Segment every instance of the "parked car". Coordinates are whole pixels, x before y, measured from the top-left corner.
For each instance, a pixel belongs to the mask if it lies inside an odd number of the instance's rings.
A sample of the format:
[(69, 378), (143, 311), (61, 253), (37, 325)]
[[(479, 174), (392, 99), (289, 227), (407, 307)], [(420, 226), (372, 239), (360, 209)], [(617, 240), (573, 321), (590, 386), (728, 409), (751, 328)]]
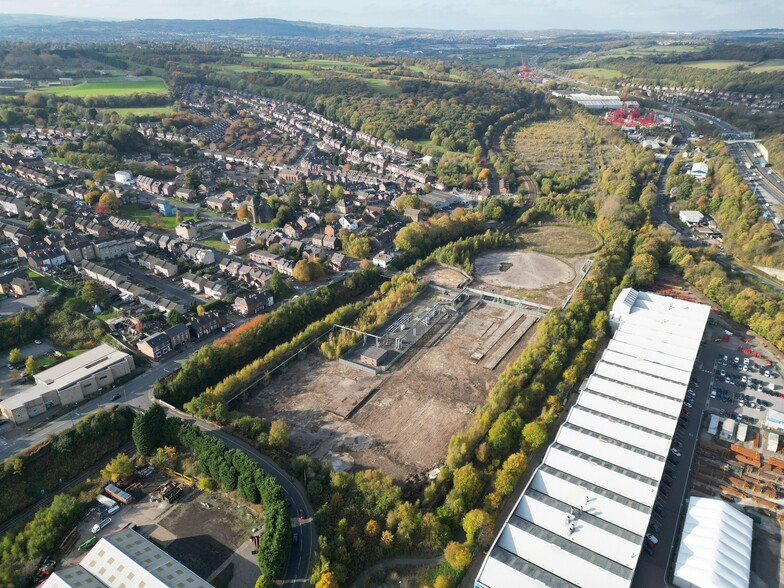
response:
[(676, 457), (681, 457), (681, 452), (677, 449), (673, 447), (672, 449), (671, 447), (670, 453)]

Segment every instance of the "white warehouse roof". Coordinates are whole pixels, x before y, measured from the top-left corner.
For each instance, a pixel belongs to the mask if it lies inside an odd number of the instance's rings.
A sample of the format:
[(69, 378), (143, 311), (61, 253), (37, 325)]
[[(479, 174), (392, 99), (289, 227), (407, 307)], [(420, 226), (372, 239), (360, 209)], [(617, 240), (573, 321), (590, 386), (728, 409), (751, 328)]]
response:
[(488, 554), (477, 577), (477, 588), (539, 587), (628, 588), (632, 580), (679, 415), (710, 311), (709, 306), (626, 289), (617, 298), (610, 317), (616, 332), (592, 374), (585, 383), (576, 402)]
[(82, 560), (79, 565), (54, 572), (41, 587), (46, 588), (210, 588), (210, 584), (134, 530), (126, 527), (108, 536), (101, 538)]
[(682, 537), (677, 557), (673, 582), (675, 586), (686, 588), (748, 588), (749, 584), (752, 540), (752, 519), (718, 498), (691, 497), (684, 526)]

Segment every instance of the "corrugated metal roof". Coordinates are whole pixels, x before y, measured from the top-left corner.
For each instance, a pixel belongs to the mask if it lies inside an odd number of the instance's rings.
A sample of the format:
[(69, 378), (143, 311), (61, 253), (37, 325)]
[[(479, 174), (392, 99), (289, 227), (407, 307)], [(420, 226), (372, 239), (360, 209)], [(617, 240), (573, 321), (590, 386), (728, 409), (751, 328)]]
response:
[(604, 588), (627, 588), (631, 582), (686, 391), (710, 310), (707, 306), (626, 289), (621, 293), (613, 307), (612, 323), (617, 327), (614, 337), (582, 391), (490, 551), (478, 575), (476, 586), (491, 588), (505, 588), (511, 586), (572, 586)]

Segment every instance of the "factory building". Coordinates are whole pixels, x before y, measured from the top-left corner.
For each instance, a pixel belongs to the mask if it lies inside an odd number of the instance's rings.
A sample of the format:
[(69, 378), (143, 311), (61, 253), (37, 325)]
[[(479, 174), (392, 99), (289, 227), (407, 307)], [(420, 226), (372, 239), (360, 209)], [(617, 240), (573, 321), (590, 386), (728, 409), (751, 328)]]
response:
[(625, 288), (614, 303), (610, 316), (613, 336), (542, 461), (492, 545), (476, 579), (476, 588), (579, 586), (586, 588), (628, 588), (631, 584), (648, 527), (673, 436), (711, 307)]

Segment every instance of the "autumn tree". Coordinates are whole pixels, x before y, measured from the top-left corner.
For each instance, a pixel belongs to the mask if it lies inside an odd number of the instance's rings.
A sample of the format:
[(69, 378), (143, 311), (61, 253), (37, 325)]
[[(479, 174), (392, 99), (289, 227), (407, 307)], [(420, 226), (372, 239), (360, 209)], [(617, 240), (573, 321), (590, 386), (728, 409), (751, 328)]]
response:
[(15, 365), (22, 363), (25, 360), (19, 348), (14, 348), (10, 351), (8, 360), (10, 364)]
[(101, 470), (101, 476), (105, 479), (113, 483), (118, 481), (133, 474), (135, 470), (135, 465), (132, 459), (124, 453), (120, 453), (107, 464), (105, 468)]
[(243, 202), (240, 206), (237, 212), (237, 219), (240, 221), (246, 221), (249, 217), (249, 209), (247, 203)]
[(315, 586), (317, 588), (340, 588), (337, 580), (332, 572), (324, 572), (321, 576)]
[(464, 570), (470, 563), (471, 557), (471, 553), (467, 546), (461, 543), (452, 540), (447, 546), (444, 552), (445, 557), (447, 562), (455, 571), (460, 572)]
[(277, 419), (272, 422), (270, 428), (268, 436), (268, 442), (271, 447), (284, 449), (288, 446), (290, 438), (290, 429), (287, 423), (283, 420)]
[(480, 533), (492, 524), (492, 520), (489, 514), (483, 510), (479, 509), (475, 509), (468, 512), (464, 517), (461, 525), (466, 533), (466, 542), (469, 544), (473, 544)]
[(320, 262), (302, 259), (295, 264), (292, 275), (297, 281), (304, 282), (312, 282), (323, 278), (325, 274), (323, 267)]
[(369, 537), (373, 537), (377, 536), (380, 530), (380, 526), (378, 522), (374, 519), (370, 519), (365, 526), (365, 534)]
[(37, 374), (40, 369), (40, 365), (37, 359), (31, 355), (29, 355), (25, 363), (25, 370), (27, 375), (30, 376)]
[(99, 198), (96, 208), (97, 214), (110, 215), (116, 214), (120, 208), (120, 202), (118, 198), (114, 193), (108, 192), (104, 192)]
[(538, 421), (534, 421), (526, 424), (523, 428), (523, 438), (528, 449), (532, 451), (547, 441), (547, 427)]

